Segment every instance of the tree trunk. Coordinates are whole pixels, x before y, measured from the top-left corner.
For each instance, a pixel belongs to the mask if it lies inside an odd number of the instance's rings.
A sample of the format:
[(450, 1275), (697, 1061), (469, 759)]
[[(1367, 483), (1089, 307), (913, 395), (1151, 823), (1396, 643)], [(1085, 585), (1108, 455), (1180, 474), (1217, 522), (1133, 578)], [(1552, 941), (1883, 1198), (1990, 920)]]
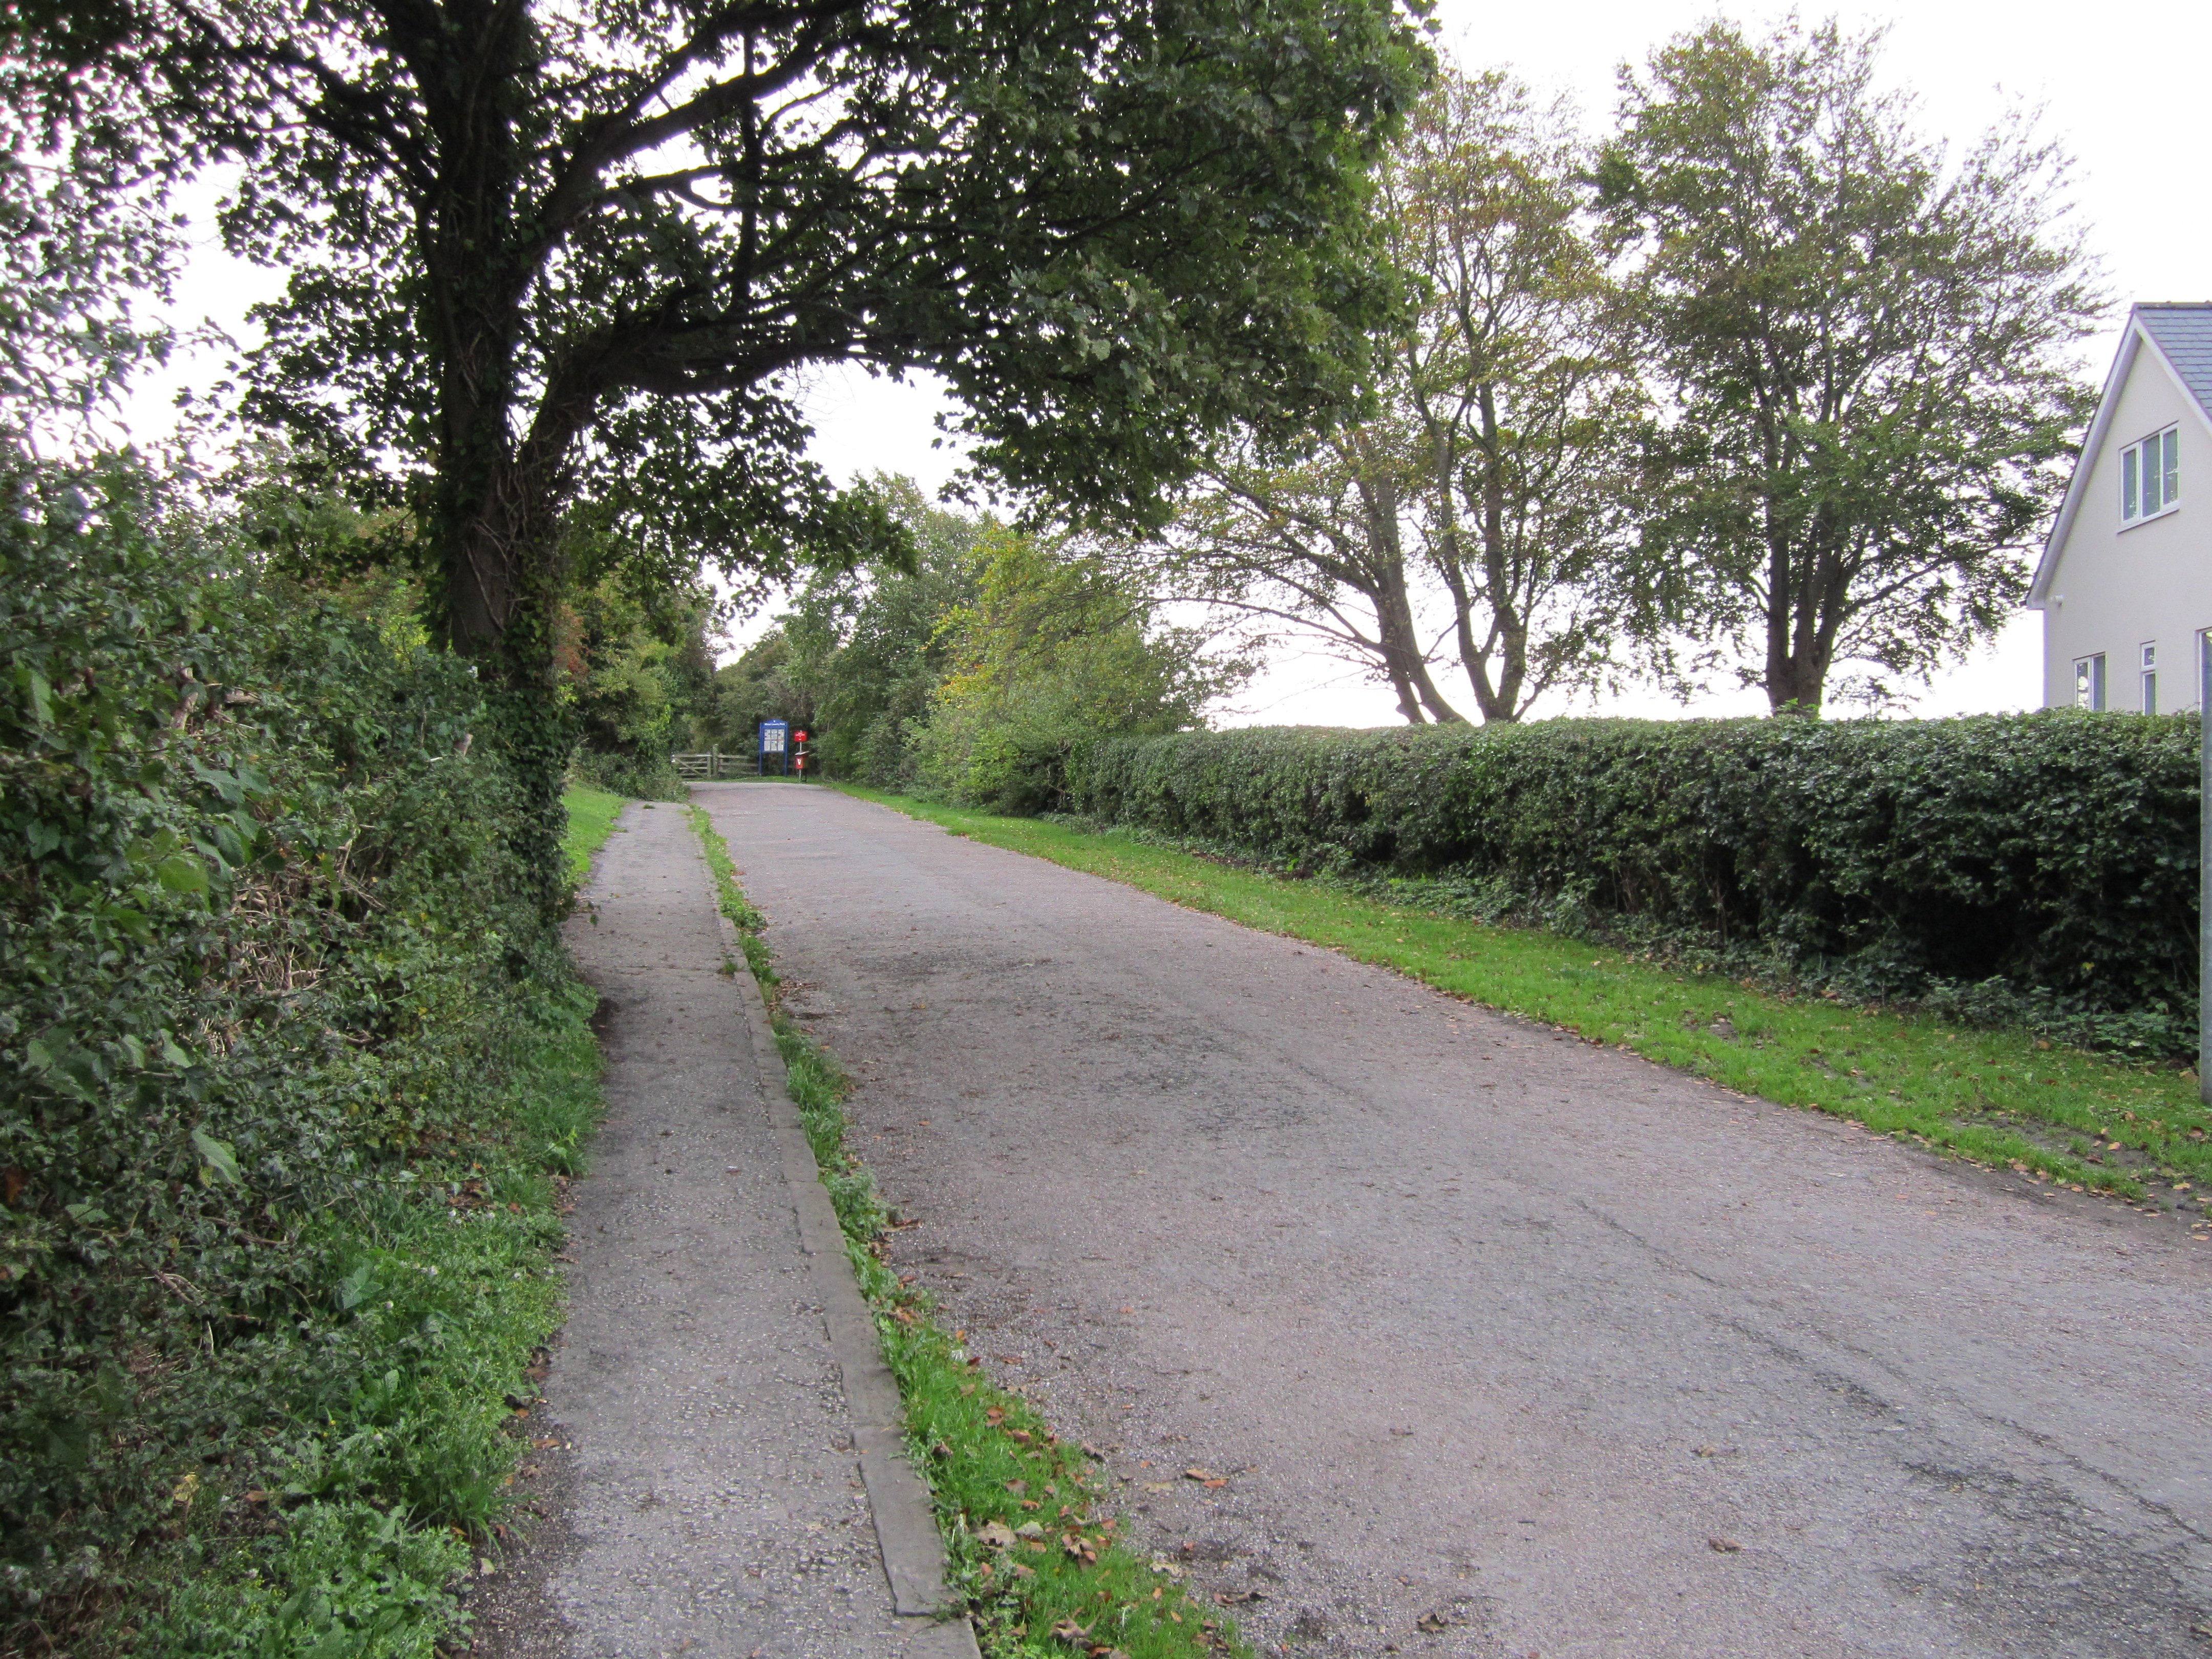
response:
[(1771, 714), (1814, 719), (1820, 716), (1825, 690), (1825, 667), (1806, 663), (1792, 655), (1785, 658), (1780, 665), (1770, 666), (1765, 688), (1769, 697)]
[(1412, 724), (1424, 723), (1424, 717), (1438, 724), (1465, 724), (1465, 719), (1442, 696), (1430, 674), (1401, 569), (1378, 580), (1377, 591), (1370, 596), (1376, 608), (1379, 639), (1392, 684), (1398, 690), (1401, 711)]
[(1418, 709), (1438, 724), (1464, 724), (1464, 718), (1442, 696), (1429, 672), (1426, 653), (1422, 649), (1406, 582), (1399, 525), (1399, 497), (1395, 480), (1387, 475), (1364, 471), (1358, 480), (1374, 587), (1369, 597), (1376, 606), (1379, 641), (1393, 685), (1399, 690), (1401, 710), (1412, 723), (1419, 724)]
[(561, 529), (568, 456), (575, 430), (567, 421), (548, 426), (542, 416), (540, 428), (512, 455), (495, 439), (482, 444), (493, 452), (453, 487), (440, 525), (439, 594), (441, 630), (453, 649), (475, 660), (487, 694), (487, 738), (509, 769), (520, 794), (519, 818), (507, 836), (541, 915), (556, 920), (566, 896), (559, 842), (566, 817), (560, 794), (574, 744), (574, 722), (556, 700), (556, 627), (563, 585)]
[(1772, 714), (1819, 719), (1824, 705), (1826, 678), (1833, 665), (1837, 639), (1850, 609), (1850, 574), (1841, 550), (1835, 545), (1833, 526), (1824, 514), (1816, 514), (1794, 542), (1779, 530), (1771, 532), (1768, 604), (1768, 656), (1765, 685)]

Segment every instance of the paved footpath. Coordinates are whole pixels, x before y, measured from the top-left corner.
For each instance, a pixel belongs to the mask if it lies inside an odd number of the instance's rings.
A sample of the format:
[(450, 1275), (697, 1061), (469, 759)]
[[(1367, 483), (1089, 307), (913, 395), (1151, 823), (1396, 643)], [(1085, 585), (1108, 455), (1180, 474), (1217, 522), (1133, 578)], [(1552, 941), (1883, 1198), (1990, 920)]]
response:
[(898, 1249), (1000, 1376), (1026, 1388), (1065, 1428), (1104, 1447), (1146, 1539), (1236, 1608), (1255, 1638), (1301, 1654), (1818, 1659), (1843, 1655), (2204, 1656), (2212, 1614), (2212, 1250), (2117, 1207), (1912, 1152), (1838, 1121), (1745, 1100), (1672, 1072), (1455, 1002), (1385, 972), (945, 832), (823, 789), (753, 783), (696, 790), (732, 847), (800, 1017), (858, 1075), (855, 1141), (912, 1226)]
[[(966, 1627), (898, 1615), (882, 1544), (890, 1544), (908, 1611), (939, 1599), (935, 1539), (923, 1509), (909, 1504), (888, 1531), (861, 1470), (896, 1403), (787, 1102), (772, 1047), (756, 1042), (759, 1007), (748, 980), (722, 974), (727, 944), (697, 844), (678, 806), (630, 806), (603, 854), (568, 940), (580, 967), (599, 990), (610, 1111), (571, 1218), (571, 1316), (555, 1349), (529, 1488), (547, 1521), (473, 1599), (477, 1652), (520, 1659), (952, 1659), (975, 1652)], [(854, 1409), (856, 1387), (890, 1392), (872, 1413)]]

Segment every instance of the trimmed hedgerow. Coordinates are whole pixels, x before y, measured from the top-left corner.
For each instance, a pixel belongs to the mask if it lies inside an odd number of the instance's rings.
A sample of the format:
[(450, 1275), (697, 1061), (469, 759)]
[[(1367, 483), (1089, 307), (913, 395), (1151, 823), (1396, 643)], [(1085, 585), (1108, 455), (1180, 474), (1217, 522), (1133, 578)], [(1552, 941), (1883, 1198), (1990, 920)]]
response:
[(1881, 996), (1953, 998), (1972, 987), (1990, 1009), (2179, 1051), (2194, 1040), (2197, 995), (2198, 725), (2196, 715), (2142, 717), (2051, 712), (1926, 721), (1552, 721), (1520, 726), (1352, 732), (1310, 728), (1255, 729), (1092, 742), (1072, 763), (1069, 790), (1077, 810), (1102, 821), (1236, 845), (1305, 870), (1459, 878), (1486, 895), (1491, 908), (1763, 951), (1812, 975)]

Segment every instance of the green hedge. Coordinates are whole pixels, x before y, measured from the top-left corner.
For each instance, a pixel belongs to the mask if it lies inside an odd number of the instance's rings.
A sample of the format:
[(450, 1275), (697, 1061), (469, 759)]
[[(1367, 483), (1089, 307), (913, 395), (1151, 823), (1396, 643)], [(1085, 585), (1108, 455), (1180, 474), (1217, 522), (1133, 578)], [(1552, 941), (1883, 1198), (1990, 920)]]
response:
[(2008, 988), (2049, 1012), (2142, 1017), (2173, 1047), (2195, 1030), (2198, 860), (2198, 726), (2196, 715), (2148, 717), (2051, 712), (1927, 721), (1553, 721), (1514, 727), (1393, 730), (1255, 729), (1091, 743), (1070, 768), (1073, 805), (1095, 819), (1237, 845), (1305, 867), (1474, 878), (1529, 907), (1589, 910), (1596, 921), (1756, 948), (1877, 994), (1913, 996), (1963, 985)]
[(484, 699), (469, 665), (426, 647), (403, 609), (290, 588), (255, 571), (127, 459), (66, 470), (12, 457), (0, 470), (0, 1650), (425, 1656), (453, 1617), (447, 1584), (498, 1514), (515, 1450), (506, 1393), (528, 1391), (529, 1352), (558, 1318), (549, 1171), (569, 1163), (592, 1107), (597, 1070), (580, 1000), (535, 906), (541, 884), (512, 854), (525, 794), (475, 730)]

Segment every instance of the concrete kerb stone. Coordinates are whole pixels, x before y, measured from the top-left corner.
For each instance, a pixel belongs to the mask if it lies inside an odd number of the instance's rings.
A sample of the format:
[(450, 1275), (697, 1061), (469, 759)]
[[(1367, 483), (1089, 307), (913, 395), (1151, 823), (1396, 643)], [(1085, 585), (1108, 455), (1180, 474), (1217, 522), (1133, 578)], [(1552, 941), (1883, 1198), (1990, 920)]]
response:
[(939, 1619), (948, 1600), (943, 1550), (927, 1487), (905, 1456), (902, 1397), (882, 1352), (872, 1315), (858, 1287), (839, 1222), (799, 1116), (761, 988), (750, 973), (733, 924), (723, 911), (703, 848), (696, 848), (702, 878), (714, 896), (719, 936), (740, 981), (766, 1114), (776, 1136), (794, 1209), (799, 1242), (817, 1289), (834, 1362), (838, 1367), (880, 1553), (897, 1615), (933, 1624), (933, 1631), (917, 1630), (906, 1650), (913, 1659), (981, 1659), (968, 1617)]

